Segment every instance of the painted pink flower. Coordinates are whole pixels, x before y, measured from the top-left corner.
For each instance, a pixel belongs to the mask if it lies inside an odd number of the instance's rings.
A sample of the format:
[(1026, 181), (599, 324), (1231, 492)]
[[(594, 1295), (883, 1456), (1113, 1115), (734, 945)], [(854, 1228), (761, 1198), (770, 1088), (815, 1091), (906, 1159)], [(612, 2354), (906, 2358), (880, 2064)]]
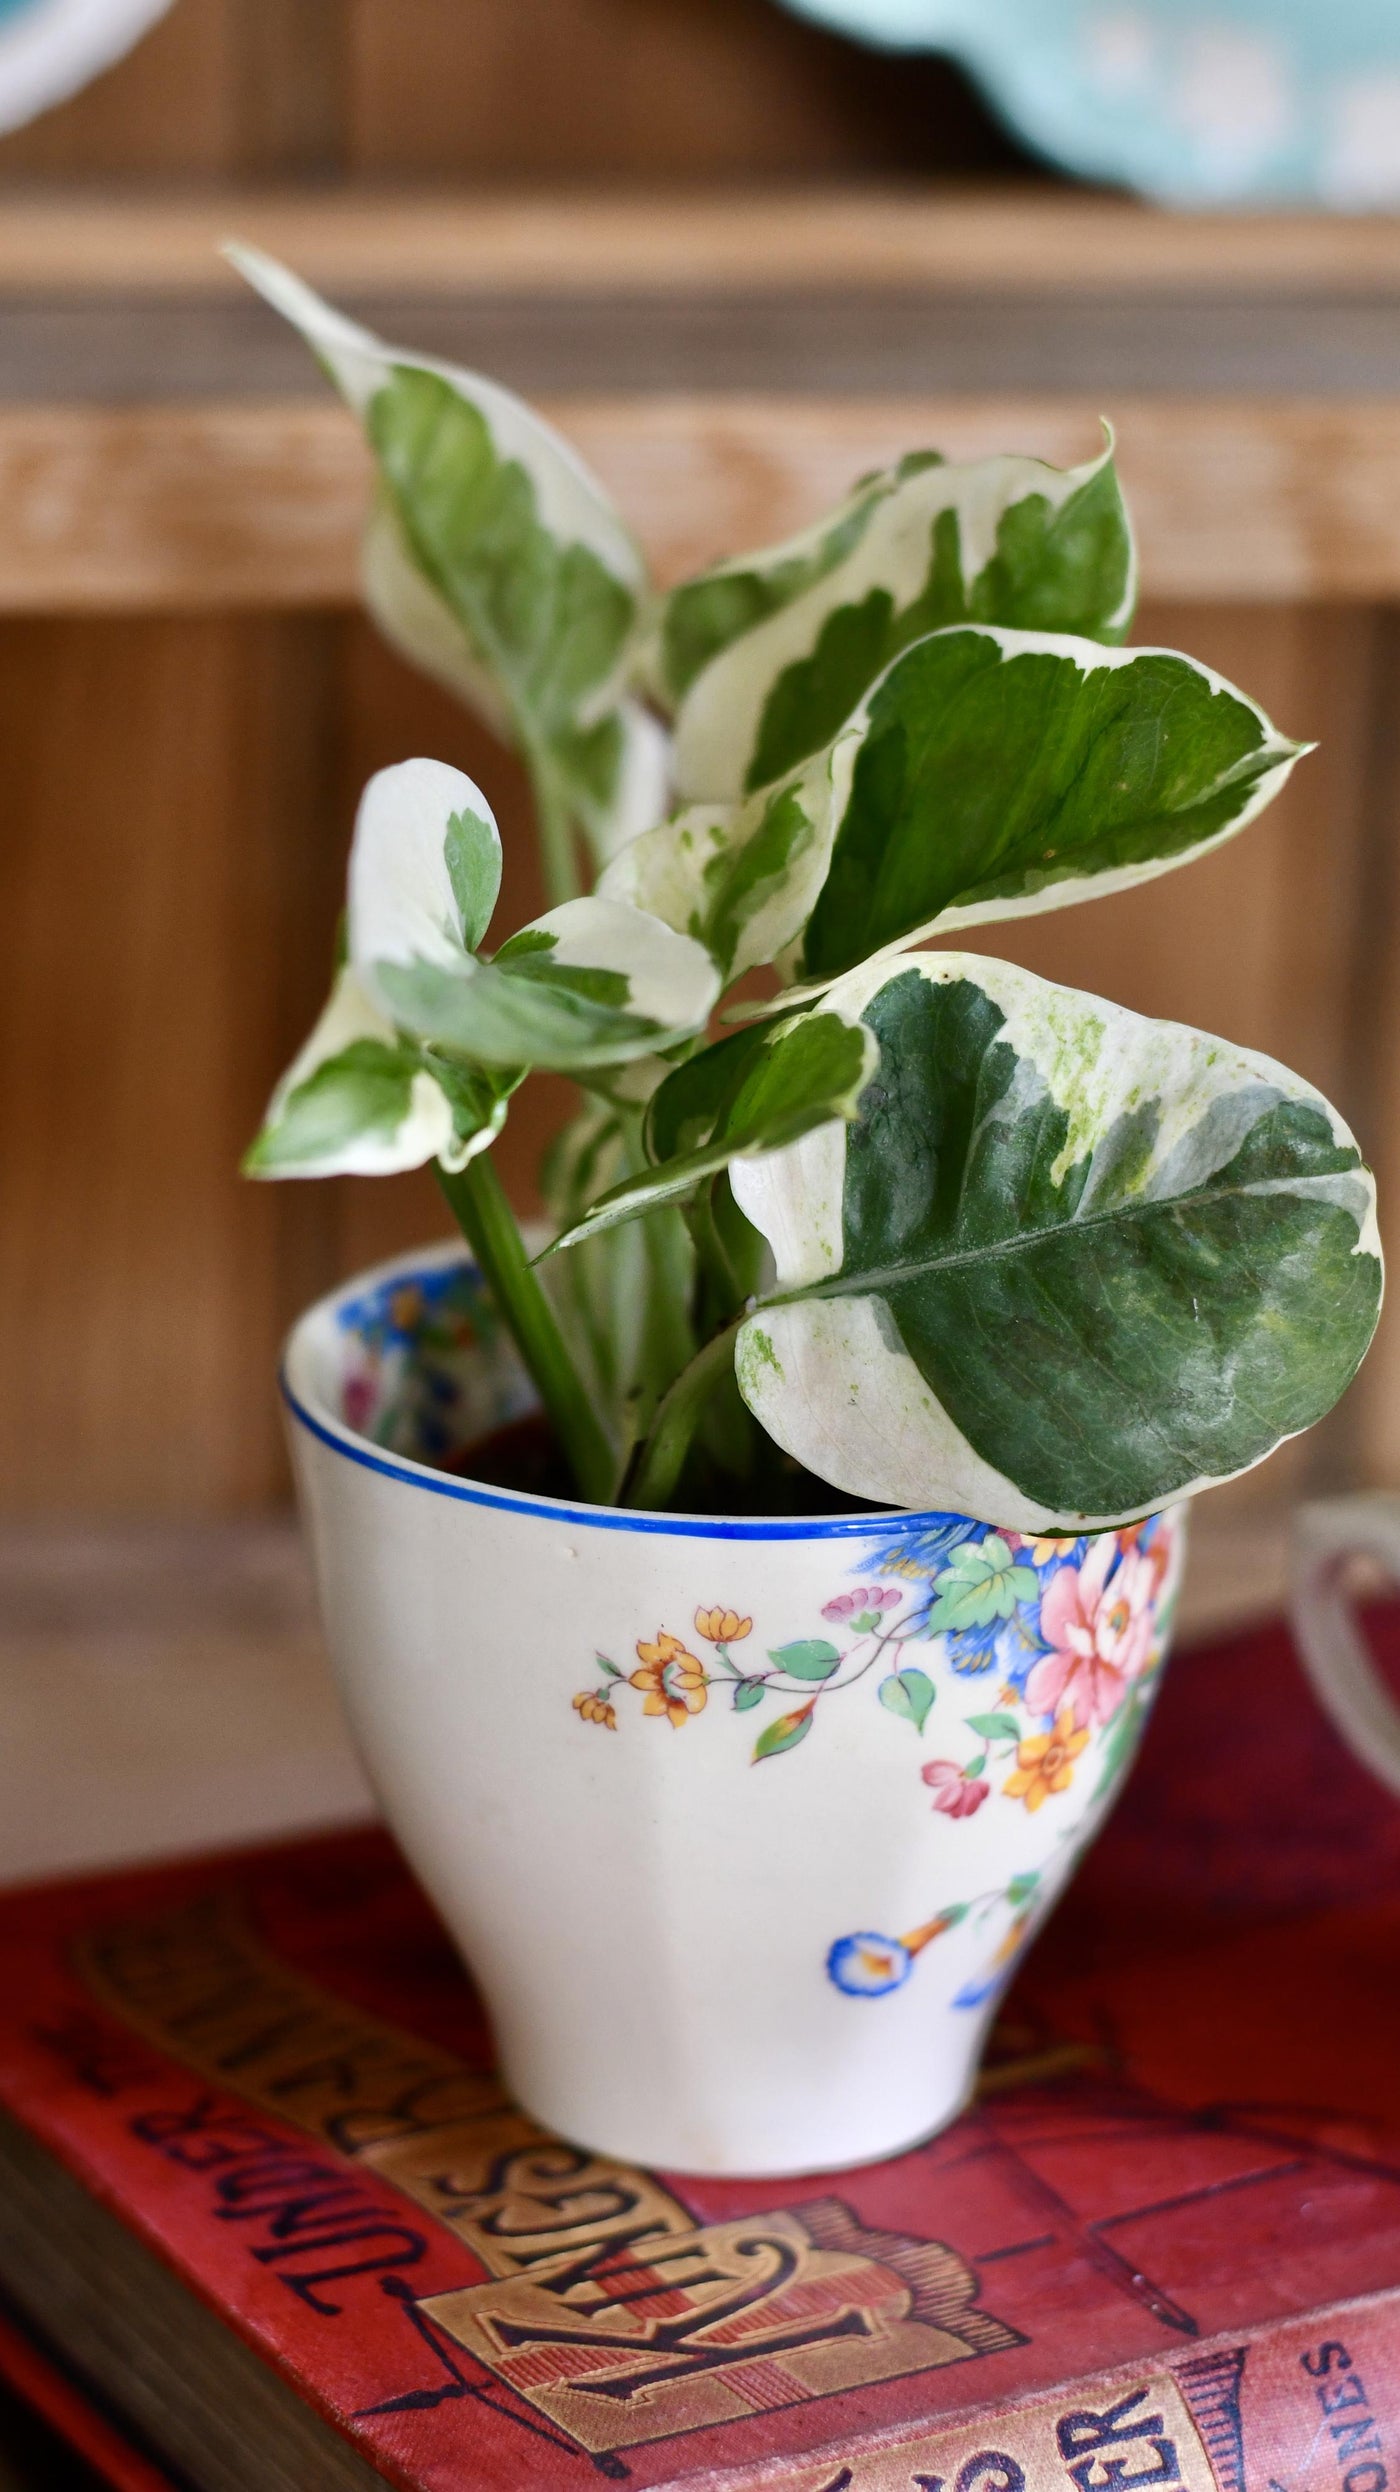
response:
[(1041, 1631), (1053, 1650), (1031, 1670), (1026, 1685), (1026, 1703), (1031, 1714), (1058, 1715), (1067, 1703), (1080, 1727), (1106, 1723), (1121, 1705), (1130, 1681), (1141, 1673), (1151, 1657), (1155, 1599), (1161, 1576), (1150, 1555), (1134, 1550), (1124, 1556), (1118, 1536), (1107, 1536), (1092, 1549), (1081, 1568), (1063, 1567), (1053, 1578), (1042, 1598)]
[(888, 1587), (872, 1586), (858, 1588), (837, 1595), (823, 1607), (822, 1614), (829, 1622), (843, 1625), (855, 1620), (867, 1621), (872, 1625), (878, 1622), (883, 1613), (899, 1607), (903, 1597), (902, 1591)]
[(961, 1767), (948, 1760), (936, 1760), (924, 1765), (921, 1778), (932, 1792), (934, 1809), (960, 1819), (974, 1815), (990, 1794), (990, 1784), (984, 1780), (970, 1778)]
[(373, 1412), (375, 1397), (375, 1385), (372, 1377), (358, 1372), (353, 1372), (346, 1377), (342, 1390), (342, 1407), (345, 1424), (359, 1431), (367, 1428)]

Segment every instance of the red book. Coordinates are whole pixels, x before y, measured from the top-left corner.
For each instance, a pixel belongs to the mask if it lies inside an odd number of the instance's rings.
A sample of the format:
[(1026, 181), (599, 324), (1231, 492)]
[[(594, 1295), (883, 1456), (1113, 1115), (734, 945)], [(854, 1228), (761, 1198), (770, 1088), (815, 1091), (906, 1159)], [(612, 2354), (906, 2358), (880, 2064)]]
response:
[[(182, 2486), (225, 2492), (394, 2484), (404, 2492), (564, 2491), (594, 2483), (810, 2492), (1381, 2492), (1400, 2486), (1400, 1811), (1351, 1764), (1305, 1694), (1284, 1634), (1271, 1629), (1177, 1662), (1129, 1797), (1012, 1996), (978, 2108), (925, 2148), (879, 2166), (750, 2185), (632, 2169), (549, 2138), (500, 2096), (479, 2011), (437, 1925), (384, 1836), (360, 1834), (14, 1895), (0, 1903), (0, 2293), (23, 2342)], [(1400, 1612), (1376, 1629), (1400, 1659)]]

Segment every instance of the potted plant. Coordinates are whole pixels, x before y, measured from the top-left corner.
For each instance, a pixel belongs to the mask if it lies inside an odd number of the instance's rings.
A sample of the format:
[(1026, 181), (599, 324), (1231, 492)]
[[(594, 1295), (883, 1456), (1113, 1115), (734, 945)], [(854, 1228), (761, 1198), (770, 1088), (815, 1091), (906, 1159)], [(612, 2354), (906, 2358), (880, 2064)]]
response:
[[(267, 261), (241, 254), (248, 276), (298, 325), (365, 425), (379, 479), (365, 542), (365, 594), (390, 638), (499, 725), (535, 783), (551, 907), (498, 938), (499, 837), (486, 797), (446, 764), (412, 759), (369, 783), (354, 833), (342, 954), (326, 1013), (275, 1094), (248, 1163), (258, 1177), (389, 1171), (432, 1160), (465, 1241), (363, 1277), (302, 1319), (284, 1370), (299, 1477), (340, 1684), (391, 1823), (484, 1986), (509, 2079), (529, 2113), (602, 2150), (686, 2169), (791, 2172), (895, 2151), (965, 2102), (996, 1996), (1124, 1779), (1165, 1655), (1187, 1497), (1248, 1468), (1327, 1411), (1365, 1354), (1382, 1292), (1372, 1184), (1351, 1134), (1316, 1090), (1269, 1059), (933, 940), (1146, 881), (1236, 835), (1279, 790), (1300, 756), (1252, 701), (1186, 655), (1127, 646), (1136, 564), (1111, 450), (1069, 473), (1009, 456), (961, 468), (920, 453), (873, 477), (807, 533), (656, 595), (619, 516), (564, 443), (490, 382), (384, 347)], [(490, 1155), (520, 1082), (538, 1068), (572, 1075), (582, 1104), (546, 1171), (553, 1233), (523, 1241)]]

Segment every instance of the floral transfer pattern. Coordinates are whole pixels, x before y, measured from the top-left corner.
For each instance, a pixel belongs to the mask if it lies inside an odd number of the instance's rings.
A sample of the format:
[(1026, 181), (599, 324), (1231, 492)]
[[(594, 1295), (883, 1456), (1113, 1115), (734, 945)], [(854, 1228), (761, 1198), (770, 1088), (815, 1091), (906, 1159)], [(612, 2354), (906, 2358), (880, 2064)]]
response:
[[(1088, 1840), (1097, 1806), (1114, 1788), (1146, 1722), (1169, 1635), (1180, 1535), (1178, 1516), (1167, 1514), (1121, 1532), (1075, 1538), (1029, 1538), (951, 1517), (864, 1547), (854, 1584), (835, 1590), (819, 1610), (827, 1634), (810, 1633), (768, 1646), (751, 1617), (721, 1603), (698, 1606), (684, 1635), (663, 1624), (635, 1644), (635, 1666), (598, 1654), (598, 1681), (572, 1698), (581, 1721), (616, 1733), (626, 1691), (639, 1696), (641, 1717), (684, 1731), (711, 1707), (760, 1716), (749, 1760), (762, 1765), (794, 1752), (825, 1722), (832, 1698), (863, 1686), (895, 1721), (936, 1752), (914, 1768), (932, 1814), (962, 1825), (993, 1806), (1011, 1823), (1045, 1822), (1058, 1863)], [(1023, 1871), (971, 1899), (944, 1903), (915, 1929), (895, 1938), (866, 1930), (838, 1940), (826, 1957), (827, 1976), (847, 1996), (875, 1999), (902, 1987), (925, 1951), (947, 1932), (971, 1923), (997, 1934), (983, 1970), (956, 1995), (955, 2006), (978, 2007), (1000, 1987), (1060, 1879), (1047, 1868)]]
[(354, 1347), (341, 1384), (341, 1414), (348, 1427), (385, 1449), (431, 1465), (454, 1465), (470, 1446), (535, 1406), (533, 1393), (511, 1342), (500, 1325), (474, 1264), (453, 1260), (426, 1264), (417, 1272), (400, 1272), (340, 1307), (337, 1322)]

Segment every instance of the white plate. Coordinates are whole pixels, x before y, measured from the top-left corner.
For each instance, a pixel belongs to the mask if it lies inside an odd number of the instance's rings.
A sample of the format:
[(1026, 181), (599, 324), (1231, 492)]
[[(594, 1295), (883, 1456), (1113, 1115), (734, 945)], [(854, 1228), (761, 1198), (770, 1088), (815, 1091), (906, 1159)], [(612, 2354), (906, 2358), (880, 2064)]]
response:
[(165, 12), (170, 0), (0, 0), (0, 131), (15, 128), (71, 94), (120, 57)]

